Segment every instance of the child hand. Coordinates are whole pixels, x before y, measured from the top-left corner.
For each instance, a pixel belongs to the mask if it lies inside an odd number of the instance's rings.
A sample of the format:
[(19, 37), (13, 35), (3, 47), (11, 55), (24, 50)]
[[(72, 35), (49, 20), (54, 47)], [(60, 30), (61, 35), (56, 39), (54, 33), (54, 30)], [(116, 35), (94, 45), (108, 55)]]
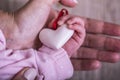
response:
[(80, 17), (67, 15), (67, 16), (62, 17), (58, 22), (59, 25), (61, 25), (65, 23), (68, 24), (68, 28), (74, 30), (75, 31), (73, 35), (69, 40), (63, 47), (68, 53), (69, 56), (73, 56), (71, 55), (76, 52), (82, 44), (84, 40), (85, 36), (84, 19), (83, 21)]

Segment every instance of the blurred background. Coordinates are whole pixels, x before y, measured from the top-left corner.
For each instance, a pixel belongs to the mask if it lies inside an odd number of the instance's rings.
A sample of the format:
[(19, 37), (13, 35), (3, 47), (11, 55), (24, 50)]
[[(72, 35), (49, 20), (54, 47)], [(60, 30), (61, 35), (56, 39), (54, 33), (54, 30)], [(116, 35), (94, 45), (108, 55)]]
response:
[[(79, 2), (79, 3), (76, 7), (71, 9), (72, 8), (68, 8), (71, 14), (75, 14), (81, 16), (94, 19), (101, 20), (107, 22), (118, 24), (120, 25), (120, 0), (78, 0)], [(103, 63), (103, 65), (101, 69), (93, 71), (75, 71), (74, 76), (69, 80), (120, 80), (120, 62), (114, 64), (110, 63)], [(0, 0), (0, 9), (5, 11), (12, 12), (18, 9), (28, 2), (30, 0)], [(64, 7), (59, 4), (58, 4), (53, 7), (56, 9), (62, 9), (60, 8)]]

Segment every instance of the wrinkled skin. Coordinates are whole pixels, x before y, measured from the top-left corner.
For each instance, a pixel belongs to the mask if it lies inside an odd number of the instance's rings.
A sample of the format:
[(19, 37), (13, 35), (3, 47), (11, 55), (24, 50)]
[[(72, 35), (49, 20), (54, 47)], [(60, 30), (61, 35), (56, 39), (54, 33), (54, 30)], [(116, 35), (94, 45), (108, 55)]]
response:
[[(105, 62), (114, 63), (120, 61), (120, 54), (119, 56), (120, 48), (120, 42), (119, 38), (116, 38), (120, 36), (120, 25), (113, 24), (97, 20), (87, 18), (83, 18), (86, 19), (86, 26), (85, 24), (86, 32), (87, 32), (85, 40), (83, 44), (76, 53), (76, 54), (73, 55), (72, 59), (73, 65), (74, 63), (74, 68), (77, 70), (91, 70), (100, 68), (101, 64), (101, 62)], [(89, 69), (88, 67), (89, 65)]]
[[(30, 0), (26, 5), (17, 11), (12, 14), (9, 14), (4, 12), (0, 12), (0, 18), (1, 16), (0, 22), (1, 26), (0, 24), (0, 30), (1, 28), (5, 35), (5, 36), (7, 39), (7, 48), (18, 49), (23, 49), (27, 48), (34, 47), (34, 42), (36, 42), (36, 38), (38, 34), (41, 29), (45, 24), (47, 20), (51, 9), (51, 5), (57, 2), (57, 0)], [(64, 2), (64, 5), (71, 6), (71, 7), (75, 6), (76, 3), (72, 3), (71, 5), (71, 2), (72, 0), (65, 1), (66, 0), (62, 0), (59, 2), (63, 3)], [(51, 18), (53, 17), (50, 14)]]

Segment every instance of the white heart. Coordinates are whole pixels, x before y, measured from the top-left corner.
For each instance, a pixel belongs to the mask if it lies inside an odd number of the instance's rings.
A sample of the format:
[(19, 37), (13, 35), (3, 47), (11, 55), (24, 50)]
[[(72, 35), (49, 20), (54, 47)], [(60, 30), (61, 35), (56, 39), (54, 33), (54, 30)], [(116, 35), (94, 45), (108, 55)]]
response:
[(70, 39), (74, 32), (74, 30), (72, 30), (68, 29), (66, 24), (65, 24), (61, 26), (56, 30), (48, 29), (43, 29), (40, 33), (39, 38), (42, 43), (47, 46), (54, 49), (59, 49), (60, 48)]

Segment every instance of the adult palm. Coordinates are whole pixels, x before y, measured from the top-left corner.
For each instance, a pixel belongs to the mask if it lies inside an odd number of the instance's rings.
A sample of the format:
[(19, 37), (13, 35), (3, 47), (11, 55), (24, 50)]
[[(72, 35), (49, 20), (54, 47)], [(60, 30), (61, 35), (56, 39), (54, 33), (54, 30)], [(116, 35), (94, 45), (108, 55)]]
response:
[(119, 51), (120, 53), (120, 38), (119, 40), (120, 32), (120, 26), (118, 25), (105, 22), (97, 20), (91, 19), (86, 18), (86, 24), (85, 26), (87, 34), (83, 45), (79, 49), (72, 57), (72, 60), (75, 70), (91, 70), (99, 68), (101, 66), (101, 62), (108, 62), (112, 63), (116, 62), (120, 60)]

